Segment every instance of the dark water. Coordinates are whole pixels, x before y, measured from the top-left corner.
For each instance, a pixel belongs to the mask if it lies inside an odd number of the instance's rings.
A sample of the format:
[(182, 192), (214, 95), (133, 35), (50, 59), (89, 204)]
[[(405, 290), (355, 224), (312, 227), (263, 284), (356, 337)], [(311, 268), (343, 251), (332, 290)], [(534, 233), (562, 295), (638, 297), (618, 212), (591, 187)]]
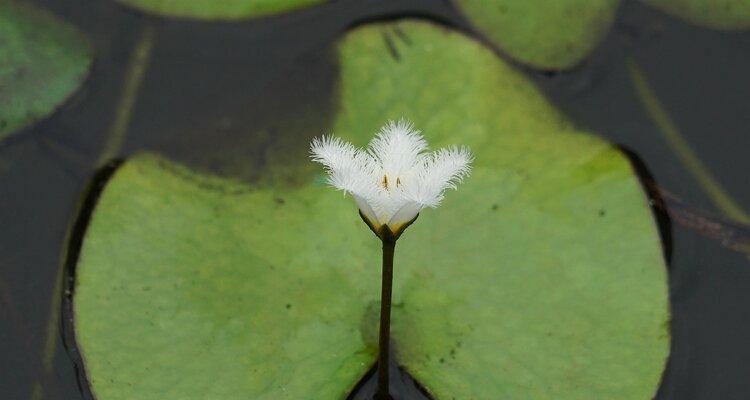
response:
[[(53, 357), (44, 360), (50, 317), (63, 315), (57, 307), (65, 293), (53, 294), (68, 248), (67, 232), (77, 219), (81, 198), (92, 180), (115, 115), (131, 50), (145, 28), (157, 32), (151, 59), (133, 109), (131, 122), (118, 158), (142, 149), (153, 149), (204, 168), (254, 179), (252, 172), (232, 170), (231, 158), (248, 158), (264, 164), (262, 149), (321, 132), (336, 71), (327, 56), (327, 45), (350, 25), (365, 19), (418, 15), (436, 18), (465, 30), (467, 26), (445, 0), (381, 1), (343, 0), (289, 15), (252, 22), (221, 24), (150, 19), (106, 1), (74, 0), (38, 0), (41, 4), (82, 28), (94, 42), (96, 57), (91, 76), (82, 90), (55, 115), (0, 146), (0, 346), (0, 399), (29, 399), (39, 384), (46, 399), (86, 399), (77, 374), (74, 346), (60, 328), (64, 323), (54, 323), (49, 345)], [(687, 171), (646, 112), (634, 90), (626, 65), (629, 57), (636, 61), (688, 143), (738, 204), (750, 209), (750, 100), (750, 33), (723, 33), (690, 26), (633, 2), (624, 2), (615, 27), (595, 55), (581, 67), (566, 73), (529, 72), (553, 102), (579, 124), (624, 147), (659, 187), (679, 198), (687, 210), (721, 214), (701, 187)], [(658, 207), (670, 261), (670, 282), (673, 313), (673, 352), (658, 399), (750, 399), (750, 263), (746, 255), (692, 227)], [(725, 223), (736, 241), (749, 240), (747, 227)], [(407, 398), (420, 398), (415, 387), (408, 382), (394, 386)], [(245, 135), (248, 125), (268, 134)], [(363, 382), (363, 390), (372, 389), (372, 383)]]

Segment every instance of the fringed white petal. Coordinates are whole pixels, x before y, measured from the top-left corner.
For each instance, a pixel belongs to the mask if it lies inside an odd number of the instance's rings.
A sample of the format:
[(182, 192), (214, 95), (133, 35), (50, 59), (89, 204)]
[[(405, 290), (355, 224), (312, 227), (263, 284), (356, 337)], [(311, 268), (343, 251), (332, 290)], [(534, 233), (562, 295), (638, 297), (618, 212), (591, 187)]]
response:
[(384, 176), (394, 177), (398, 177), (407, 173), (422, 163), (423, 153), (427, 148), (427, 143), (423, 138), (418, 130), (414, 130), (413, 126), (407, 121), (402, 118), (399, 122), (389, 121), (369, 144), (368, 149), (369, 154), (377, 160)]
[(378, 227), (385, 225), (393, 228), (412, 220), (423, 207), (437, 207), (443, 199), (443, 192), (450, 188), (455, 189), (457, 184), (469, 174), (473, 158), (467, 147), (453, 147), (426, 154), (427, 144), (419, 132), (403, 119), (398, 122), (389, 121), (370, 143), (366, 152), (333, 136), (326, 136), (312, 140), (310, 151), (312, 160), (324, 165), (328, 173), (328, 184), (352, 195), (362, 214)]
[(471, 172), (470, 163), (474, 160), (468, 148), (454, 146), (431, 153), (426, 159), (420, 171), (414, 185), (410, 185), (405, 188), (405, 196), (427, 207), (437, 207), (442, 200), (446, 189), (456, 189), (458, 184)]
[(310, 150), (312, 160), (324, 165), (328, 173), (327, 182), (332, 186), (347, 193), (356, 194), (365, 197), (372, 186), (373, 169), (375, 164), (370, 155), (345, 142), (339, 138), (331, 136), (313, 139)]

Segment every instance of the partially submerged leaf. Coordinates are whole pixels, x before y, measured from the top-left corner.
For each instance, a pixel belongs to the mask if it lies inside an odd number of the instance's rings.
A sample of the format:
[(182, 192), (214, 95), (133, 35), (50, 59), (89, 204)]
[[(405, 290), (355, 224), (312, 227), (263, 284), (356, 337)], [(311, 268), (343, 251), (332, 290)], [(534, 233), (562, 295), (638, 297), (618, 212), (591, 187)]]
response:
[(29, 4), (18, 3), (14, 1), (2, 1), (0, 5), (0, 140), (49, 115), (69, 97), (80, 85), (87, 75), (92, 55), (87, 39), (74, 27), (59, 20), (50, 13)]
[(571, 68), (588, 56), (607, 34), (612, 24), (619, 0), (493, 0), (452, 0), (456, 6), (476, 28), (501, 50), (520, 62), (539, 69), (554, 70)]
[(750, 28), (750, 0), (640, 0), (643, 2), (672, 15), (690, 22), (697, 25), (715, 29), (728, 30), (741, 30)]
[(168, 17), (175, 17), (211, 20), (232, 20), (259, 17), (292, 11), (300, 9), (325, 2), (327, 0), (224, 0), (220, 1), (212, 0), (115, 0), (121, 3), (142, 11)]
[[(619, 152), (595, 137), (578, 132), (519, 74), (475, 41), (433, 24), (408, 21), (362, 26), (350, 32), (336, 47), (340, 65), (339, 108), (332, 131), (362, 146), (387, 118), (409, 117), (436, 148), (452, 143), (470, 145), (476, 156), (474, 174), (435, 211), (427, 209), (397, 245), (394, 284), (393, 337), (397, 360), (438, 398), (646, 399), (655, 393), (669, 348), (667, 287), (658, 236), (642, 190), (627, 161)], [(374, 315), (379, 297), (379, 242), (359, 219), (351, 199), (322, 186), (308, 173), (308, 184), (250, 187), (223, 179), (207, 177), (145, 154), (129, 161), (112, 177), (93, 214), (78, 262), (74, 304), (77, 339), (92, 389), (98, 400), (156, 397), (163, 399), (243, 398), (264, 399), (341, 399), (376, 359)]]

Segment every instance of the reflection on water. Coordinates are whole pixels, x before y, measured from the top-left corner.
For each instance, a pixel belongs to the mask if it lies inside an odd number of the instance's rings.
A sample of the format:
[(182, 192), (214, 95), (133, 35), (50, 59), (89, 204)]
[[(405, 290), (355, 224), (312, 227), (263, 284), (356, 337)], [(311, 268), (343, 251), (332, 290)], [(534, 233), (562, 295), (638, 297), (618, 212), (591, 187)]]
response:
[[(431, 15), (461, 27), (466, 26), (445, 1), (342, 1), (276, 18), (250, 22), (224, 24), (155, 20), (104, 1), (38, 0), (88, 33), (98, 51), (91, 75), (85, 86), (59, 113), (0, 145), (0, 210), (0, 351), (3, 361), (0, 373), (0, 391), (6, 399), (28, 399), (34, 392), (47, 398), (77, 399), (86, 397), (77, 377), (74, 346), (60, 331), (60, 285), (55, 285), (67, 253), (68, 233), (81, 206), (81, 197), (104, 158), (127, 155), (142, 148), (156, 150), (200, 168), (257, 182), (269, 156), (293, 159), (300, 155), (275, 153), (290, 141), (318, 134), (328, 125), (337, 69), (328, 56), (327, 44), (355, 21), (382, 15)], [(645, 165), (660, 189), (668, 191), (682, 206), (671, 203), (673, 211), (684, 207), (713, 221), (721, 211), (689, 172), (651, 119), (633, 88), (626, 61), (629, 56), (637, 62), (659, 100), (693, 150), (738, 205), (750, 208), (750, 186), (747, 181), (750, 115), (747, 89), (750, 85), (750, 33), (724, 33), (688, 26), (631, 1), (622, 6), (615, 28), (589, 62), (569, 73), (541, 73), (528, 71), (555, 104), (578, 123), (632, 152)], [(674, 350), (659, 396), (663, 399), (744, 398), (750, 391), (750, 347), (746, 338), (750, 336), (750, 267), (745, 247), (731, 246), (673, 215), (671, 226), (670, 286), (672, 291)], [(145, 67), (142, 76), (132, 75), (133, 50), (141, 48)], [(729, 224), (737, 243), (747, 243), (747, 226)], [(154, 30), (153, 48), (143, 50), (144, 31)], [(238, 159), (251, 160), (255, 168), (234, 168)], [(409, 398), (419, 398), (413, 385), (401, 386)], [(132, 82), (132, 108), (126, 106), (128, 82)], [(124, 133), (121, 147), (110, 135), (119, 130)]]

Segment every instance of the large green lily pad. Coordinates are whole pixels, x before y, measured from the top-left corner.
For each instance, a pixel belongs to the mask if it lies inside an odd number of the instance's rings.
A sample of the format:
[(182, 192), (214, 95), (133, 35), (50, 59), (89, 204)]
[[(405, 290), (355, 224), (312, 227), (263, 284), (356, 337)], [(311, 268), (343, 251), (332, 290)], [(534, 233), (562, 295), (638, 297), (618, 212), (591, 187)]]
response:
[(686, 20), (694, 24), (711, 28), (725, 30), (738, 30), (750, 28), (750, 0), (640, 0), (643, 2), (679, 18)]
[(608, 32), (613, 22), (619, 0), (453, 0), (453, 2), (472, 24), (505, 53), (524, 64), (537, 68), (550, 70), (567, 69), (581, 62), (601, 41)]
[(71, 95), (80, 85), (87, 75), (92, 55), (87, 39), (74, 27), (57, 19), (51, 13), (28, 4), (22, 4), (11, 0), (0, 2), (0, 140), (49, 115)]
[(296, 10), (325, 2), (325, 0), (197, 0), (117, 0), (118, 2), (145, 12), (164, 16), (210, 20), (232, 20), (266, 16)]
[[(626, 159), (611, 146), (590, 135), (576, 132), (527, 80), (476, 41), (433, 24), (407, 21), (362, 26), (348, 33), (336, 47), (340, 66), (339, 107), (332, 128), (338, 134), (362, 146), (385, 119), (403, 116), (412, 119), (435, 147), (453, 143), (469, 144), (477, 155), (473, 174), (457, 192), (449, 193), (439, 210), (427, 210), (400, 240), (396, 250), (393, 324), (396, 359), (438, 399), (647, 399), (655, 392), (669, 350), (667, 285), (659, 240), (644, 194)], [(77, 340), (93, 392), (99, 400), (146, 398), (175, 399), (342, 399), (375, 360), (380, 267), (379, 242), (360, 220), (351, 200), (322, 185), (303, 159), (299, 169), (309, 183), (289, 185), (286, 180), (254, 187), (196, 173), (150, 154), (133, 157), (116, 172), (99, 199), (84, 240), (77, 269), (74, 305)]]

